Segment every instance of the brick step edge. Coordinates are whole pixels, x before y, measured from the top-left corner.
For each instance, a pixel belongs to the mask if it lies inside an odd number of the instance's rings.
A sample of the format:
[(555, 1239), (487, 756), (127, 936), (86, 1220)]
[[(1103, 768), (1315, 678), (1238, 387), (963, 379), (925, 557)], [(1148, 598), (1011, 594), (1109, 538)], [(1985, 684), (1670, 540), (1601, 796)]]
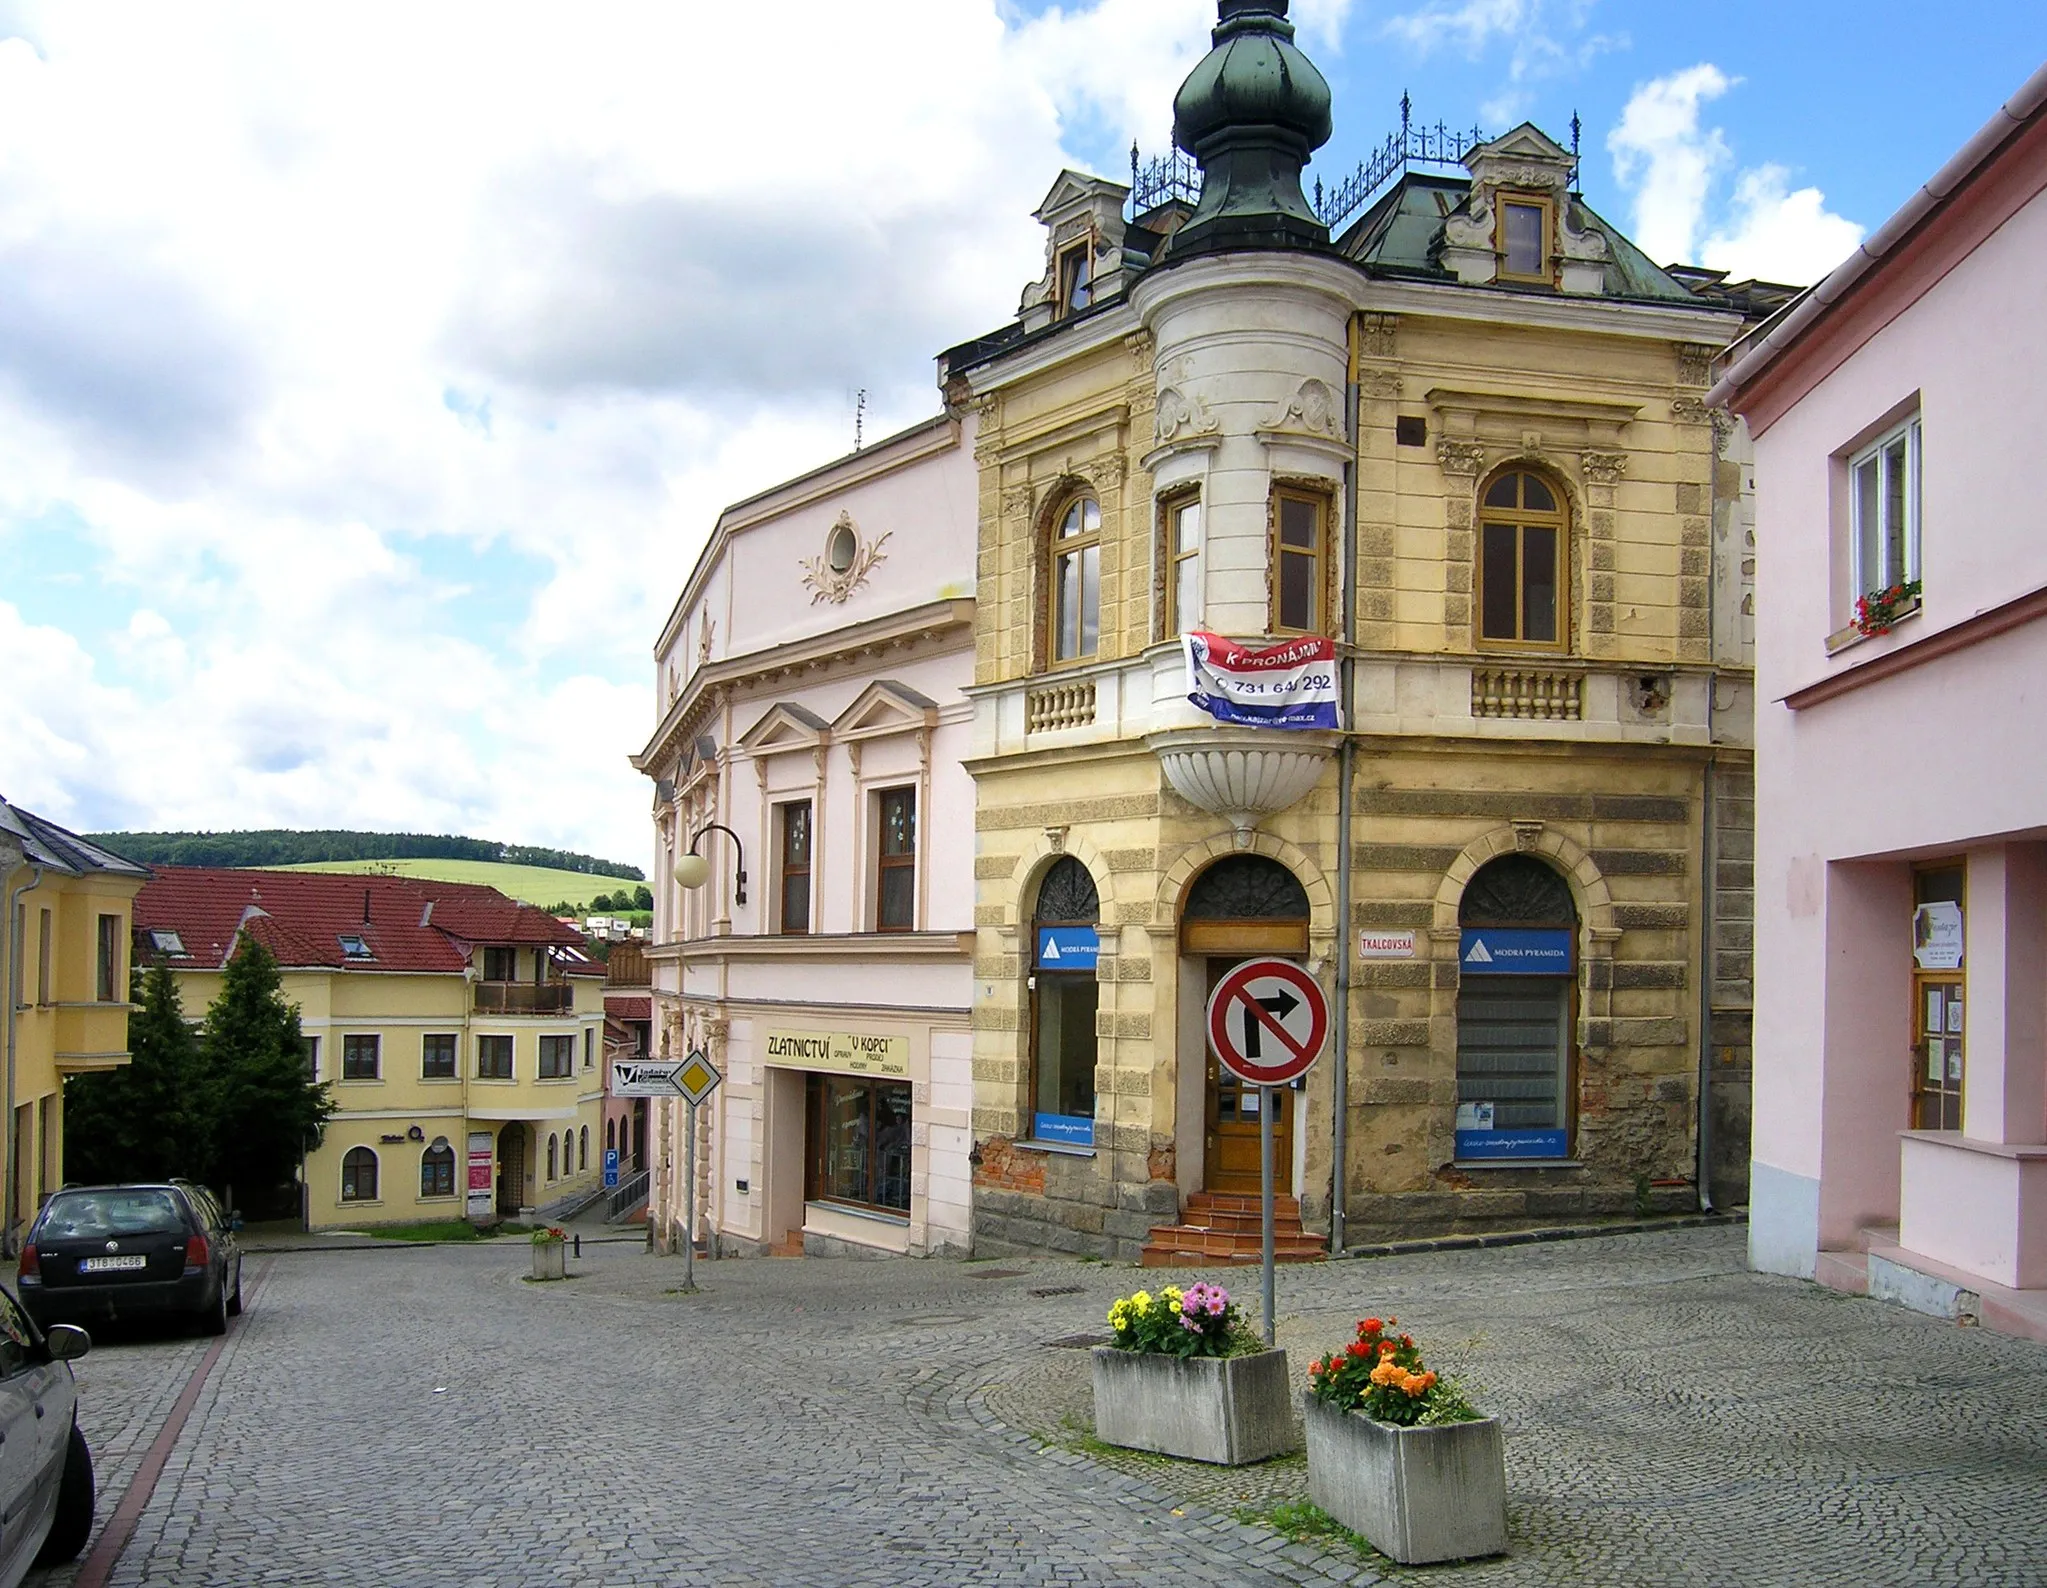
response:
[[(1262, 1254), (1259, 1250), (1199, 1253), (1146, 1246), (1141, 1250), (1139, 1264), (1140, 1268), (1194, 1268), (1250, 1266), (1262, 1263)], [(1326, 1261), (1328, 1253), (1317, 1246), (1300, 1250), (1275, 1249), (1275, 1262), (1294, 1264)]]
[(1430, 1252), (1495, 1248), (1562, 1240), (1586, 1239), (1706, 1227), (1746, 1226), (1749, 1214), (1745, 1211), (1698, 1213), (1604, 1224), (1545, 1227), (1531, 1230), (1493, 1232), (1346, 1245), (1341, 1255), (1344, 1259), (1364, 1259)]

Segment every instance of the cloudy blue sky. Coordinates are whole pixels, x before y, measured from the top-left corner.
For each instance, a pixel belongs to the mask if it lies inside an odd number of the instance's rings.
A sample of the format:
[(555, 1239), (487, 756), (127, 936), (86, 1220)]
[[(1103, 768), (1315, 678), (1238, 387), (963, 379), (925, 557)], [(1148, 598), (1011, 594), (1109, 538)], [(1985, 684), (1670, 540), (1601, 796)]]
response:
[[(1042, 246), (1028, 215), (1062, 164), (1124, 174), (1130, 142), (1165, 149), (1173, 88), (1206, 46), (1211, 0), (865, 0), (635, 6), (0, 4), (0, 794), (77, 829), (338, 826), (460, 832), (645, 861), (648, 788), (624, 763), (652, 726), (652, 638), (719, 506), (847, 449), (854, 389), (868, 389), (870, 435), (933, 412), (932, 353), (1007, 320)], [(1335, 89), (1337, 133), (1314, 169), (1337, 181), (1393, 126), (1404, 89), (1422, 118), (1499, 130), (1528, 117), (1560, 137), (1582, 115), (1586, 197), (1652, 253), (1800, 283), (1820, 275), (1929, 176), (2047, 56), (2047, 6), (1727, 1), (1700, 7), (1598, 0), (1296, 0), (1302, 41)]]

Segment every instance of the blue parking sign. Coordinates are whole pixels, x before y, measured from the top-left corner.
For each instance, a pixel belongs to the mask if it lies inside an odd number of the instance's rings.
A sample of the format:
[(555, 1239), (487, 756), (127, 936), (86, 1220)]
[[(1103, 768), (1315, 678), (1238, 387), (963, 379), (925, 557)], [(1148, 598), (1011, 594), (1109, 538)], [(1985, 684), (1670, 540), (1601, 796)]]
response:
[(603, 1185), (608, 1189), (615, 1189), (619, 1183), (619, 1153), (616, 1148), (605, 1149), (603, 1160)]

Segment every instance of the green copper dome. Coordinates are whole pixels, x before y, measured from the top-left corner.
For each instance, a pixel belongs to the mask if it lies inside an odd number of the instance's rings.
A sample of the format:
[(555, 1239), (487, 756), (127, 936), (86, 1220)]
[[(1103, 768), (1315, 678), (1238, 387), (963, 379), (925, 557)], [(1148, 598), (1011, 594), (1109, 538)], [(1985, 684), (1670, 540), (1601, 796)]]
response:
[(1288, 0), (1219, 0), (1219, 21), (1212, 33), (1213, 48), (1183, 83), (1175, 99), (1174, 141), (1202, 165), (1204, 186), (1195, 212), (1172, 240), (1173, 255), (1235, 247), (1301, 247), (1327, 242), (1327, 230), (1314, 215), (1301, 189), (1301, 171), (1313, 151), (1332, 135), (1330, 88), (1318, 69), (1293, 43), (1294, 28), (1286, 19)]

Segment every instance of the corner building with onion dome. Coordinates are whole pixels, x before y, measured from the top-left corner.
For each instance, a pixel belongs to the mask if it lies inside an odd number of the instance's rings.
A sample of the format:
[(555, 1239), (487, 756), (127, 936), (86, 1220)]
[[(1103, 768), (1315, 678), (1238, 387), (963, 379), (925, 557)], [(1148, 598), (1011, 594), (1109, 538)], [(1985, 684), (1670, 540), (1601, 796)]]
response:
[[(1063, 170), (1038, 209), (1046, 253), (1014, 321), (941, 357), (947, 402), (975, 414), (978, 518), (974, 707), (973, 1247), (980, 1253), (1045, 1249), (1184, 1263), (1255, 1250), (1260, 1095), (1217, 1066), (1202, 1025), (1210, 989), (1247, 956), (1303, 964), (1332, 1002), (1331, 1044), (1299, 1086), (1272, 1095), (1284, 1254), (1422, 1233), (1554, 1222), (1745, 1200), (1751, 913), (1752, 518), (1744, 432), (1704, 403), (1711, 357), (1790, 291), (1649, 260), (1577, 192), (1577, 149), (1526, 123), (1493, 137), (1401, 123), (1361, 168), (1304, 190), (1303, 170), (1332, 134), (1332, 96), (1276, 0), (1221, 0), (1212, 47), (1175, 98), (1175, 155), (1133, 165), (1131, 185)], [(1251, 647), (1333, 641), (1333, 726), (1226, 723), (1190, 701), (1186, 633)]]

